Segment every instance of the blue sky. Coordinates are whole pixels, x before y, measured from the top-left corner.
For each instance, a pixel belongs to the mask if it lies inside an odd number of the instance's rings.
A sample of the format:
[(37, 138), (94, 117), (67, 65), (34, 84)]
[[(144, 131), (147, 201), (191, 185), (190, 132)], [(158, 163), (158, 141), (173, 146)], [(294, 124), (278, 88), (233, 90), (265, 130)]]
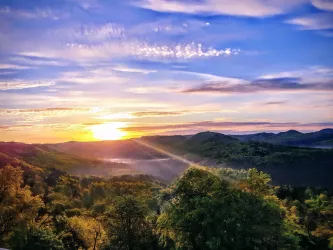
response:
[(20, 140), (28, 142), (50, 142), (94, 139), (92, 132), (102, 124), (108, 124), (127, 133), (127, 137), (155, 134), (187, 134), (205, 130), (210, 130), (228, 133), (246, 133), (258, 131), (281, 131), (292, 129), (311, 131), (333, 126), (333, 0), (185, 0), (126, 0), (122, 1), (90, 0), (29, 0), (3, 0), (0, 5), (0, 128), (3, 140)]

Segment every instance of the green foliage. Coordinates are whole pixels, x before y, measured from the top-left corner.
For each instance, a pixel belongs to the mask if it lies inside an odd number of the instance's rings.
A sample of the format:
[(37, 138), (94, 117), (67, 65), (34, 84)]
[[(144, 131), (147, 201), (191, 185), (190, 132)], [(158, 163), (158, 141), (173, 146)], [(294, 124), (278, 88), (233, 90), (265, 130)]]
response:
[(162, 235), (163, 242), (167, 245), (170, 238), (173, 240), (177, 249), (275, 249), (283, 245), (283, 222), (278, 204), (274, 202), (269, 202), (252, 194), (243, 192), (233, 187), (228, 183), (217, 176), (207, 171), (201, 169), (191, 168), (176, 184), (173, 193), (173, 198), (170, 202), (170, 206), (167, 208), (159, 219), (159, 229)]
[(19, 234), (15, 234), (13, 238), (11, 239), (12, 241), (12, 249), (15, 250), (60, 250), (64, 249), (64, 247), (63, 243), (52, 231), (48, 229), (44, 229), (32, 228), (32, 229), (28, 231), (25, 237), (24, 242), (21, 242), (22, 238), (23, 237)]
[(8, 166), (0, 169), (0, 247), (14, 249), (115, 249), (126, 250), (145, 249), (150, 250), (235, 249), (333, 249), (333, 203), (331, 191), (318, 188), (304, 188), (285, 186), (277, 187), (273, 186), (269, 175), (256, 169), (240, 170), (200, 167), (194, 167), (185, 172), (176, 182), (166, 186), (149, 176), (141, 175), (127, 175), (110, 178), (88, 177), (78, 178), (57, 170), (24, 169)]
[(274, 184), (288, 184), (296, 186), (301, 185), (333, 187), (330, 176), (333, 176), (333, 170), (331, 167), (333, 160), (333, 149), (320, 149), (285, 146), (253, 141), (244, 142), (228, 136), (217, 133), (205, 132), (193, 136), (190, 138), (184, 138), (180, 143), (177, 138), (177, 143), (167, 142), (169, 143), (163, 143), (166, 139), (157, 137), (145, 140), (156, 148), (161, 148), (167, 151), (183, 155), (195, 155), (196, 157), (214, 160), (223, 166), (235, 168), (254, 168), (263, 171), (272, 175)]
[(106, 213), (105, 213), (107, 221), (109, 238), (109, 242), (105, 249), (124, 249), (129, 250), (140, 249), (144, 249), (145, 241), (147, 237), (147, 224), (145, 218), (148, 214), (148, 207), (143, 203), (134, 197), (128, 195), (126, 196), (122, 196), (115, 199), (113, 204), (109, 207)]
[(33, 219), (37, 216), (38, 209), (44, 205), (41, 199), (37, 196), (32, 196), (29, 186), (21, 187), (23, 183), (23, 171), (17, 168), (14, 168), (10, 166), (6, 166), (6, 167), (0, 170), (0, 244), (4, 242), (10, 237), (12, 233), (18, 229), (25, 229), (29, 228), (32, 224)]

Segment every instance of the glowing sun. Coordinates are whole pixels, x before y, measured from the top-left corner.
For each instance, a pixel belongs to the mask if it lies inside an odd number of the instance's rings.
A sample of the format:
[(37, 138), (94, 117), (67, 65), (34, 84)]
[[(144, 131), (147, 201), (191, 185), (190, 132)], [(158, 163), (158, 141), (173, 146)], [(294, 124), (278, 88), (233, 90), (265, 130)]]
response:
[(115, 122), (111, 123), (107, 123), (103, 124), (95, 125), (91, 127), (91, 130), (93, 134), (94, 138), (101, 140), (117, 140), (121, 139), (127, 135), (128, 134), (120, 129), (124, 127), (125, 127), (126, 124), (122, 122)]

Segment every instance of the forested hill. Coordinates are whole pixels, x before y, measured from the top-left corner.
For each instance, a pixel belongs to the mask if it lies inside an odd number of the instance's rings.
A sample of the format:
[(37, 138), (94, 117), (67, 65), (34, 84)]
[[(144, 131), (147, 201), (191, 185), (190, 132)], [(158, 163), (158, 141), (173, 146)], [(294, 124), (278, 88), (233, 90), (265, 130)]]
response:
[(157, 147), (183, 154), (190, 154), (215, 160), (223, 166), (239, 169), (244, 168), (246, 169), (254, 167), (264, 171), (272, 175), (275, 184), (307, 185), (320, 186), (328, 186), (333, 187), (331, 179), (333, 175), (333, 149), (325, 149), (307, 148), (279, 145), (263, 142), (250, 141), (246, 142), (240, 141), (233, 137), (211, 132), (202, 132), (189, 138), (183, 137), (181, 143), (178, 137), (174, 142), (167, 137), (148, 137), (143, 139)]
[(104, 162), (94, 158), (83, 157), (56, 150), (53, 148), (46, 145), (35, 145), (12, 142), (0, 142), (0, 168), (9, 165), (20, 168), (25, 170), (29, 169), (34, 170), (41, 169), (50, 171), (53, 170), (65, 171), (72, 174), (82, 175), (83, 174), (99, 176), (103, 176), (125, 174), (131, 174), (136, 172), (128, 165), (123, 163), (108, 162)]
[[(101, 157), (132, 158), (136, 159), (160, 157), (170, 157), (157, 149), (162, 149), (195, 162), (197, 162), (203, 159), (210, 161), (212, 166), (220, 165), (237, 169), (254, 167), (267, 172), (272, 175), (275, 184), (309, 185), (314, 186), (333, 186), (331, 179), (333, 175), (333, 149), (328, 149), (306, 148), (273, 144), (265, 142), (247, 141), (241, 141), (236, 138), (218, 133), (210, 132), (204, 132), (191, 136), (161, 136), (143, 137), (140, 139), (132, 139), (119, 141), (85, 142), (87, 143), (73, 142), (64, 143), (49, 146), (62, 151), (82, 155), (91, 155)], [(150, 147), (144, 146), (141, 141)]]
[(260, 133), (244, 135), (238, 135), (232, 136), (239, 139), (243, 141), (259, 141), (272, 143), (277, 144), (291, 145), (298, 146), (321, 147), (328, 147), (333, 148), (333, 129), (328, 128), (316, 132), (306, 133), (302, 133), (298, 131), (294, 130), (290, 130), (288, 131), (275, 134), (273, 133)]
[[(184, 159), (209, 158), (235, 168), (255, 166), (272, 174), (274, 180), (267, 174), (254, 168), (238, 170), (227, 168), (219, 168), (195, 166), (187, 169), (173, 182), (167, 185), (148, 175), (128, 175), (100, 177), (92, 176), (75, 176), (66, 173), (84, 167), (93, 170), (92, 175), (103, 162), (58, 151), (62, 145), (55, 145), (57, 150), (50, 145), (31, 145), (19, 143), (0, 143), (0, 247), (16, 250), (75, 250), (84, 249), (107, 250), (129, 249), (136, 250), (199, 250), (242, 249), (333, 250), (333, 202), (332, 189), (316, 187), (299, 187), (295, 185), (306, 185), (331, 186), (332, 166), (332, 150), (311, 149), (276, 145), (258, 142), (241, 142), (232, 137), (210, 132), (204, 132), (191, 137), (176, 136), (146, 137), (139, 140), (129, 140), (120, 142), (121, 150), (115, 152), (131, 155), (129, 152), (123, 153), (127, 145), (134, 145), (126, 150), (140, 150), (132, 153), (137, 157), (155, 151), (154, 157), (166, 157), (177, 156)], [(109, 143), (116, 149), (118, 142), (101, 142), (105, 155), (111, 148), (105, 149)], [(71, 143), (71, 151), (77, 144), (82, 149), (89, 150), (89, 144)], [(275, 186), (271, 183), (286, 183), (293, 184)], [(113, 169), (114, 165), (110, 163), (106, 168)], [(94, 150), (98, 149), (98, 143), (94, 142)]]

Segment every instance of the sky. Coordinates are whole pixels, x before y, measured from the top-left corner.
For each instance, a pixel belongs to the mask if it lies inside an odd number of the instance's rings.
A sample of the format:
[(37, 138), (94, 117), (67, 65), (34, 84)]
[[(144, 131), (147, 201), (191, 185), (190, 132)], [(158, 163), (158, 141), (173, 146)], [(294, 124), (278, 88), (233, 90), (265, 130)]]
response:
[(0, 0), (0, 141), (20, 141), (28, 143), (120, 139), (150, 135), (192, 134), (202, 131), (215, 131), (228, 134), (244, 134), (258, 132), (277, 132), (292, 129), (307, 132), (333, 127), (333, 0), (120, 0)]

